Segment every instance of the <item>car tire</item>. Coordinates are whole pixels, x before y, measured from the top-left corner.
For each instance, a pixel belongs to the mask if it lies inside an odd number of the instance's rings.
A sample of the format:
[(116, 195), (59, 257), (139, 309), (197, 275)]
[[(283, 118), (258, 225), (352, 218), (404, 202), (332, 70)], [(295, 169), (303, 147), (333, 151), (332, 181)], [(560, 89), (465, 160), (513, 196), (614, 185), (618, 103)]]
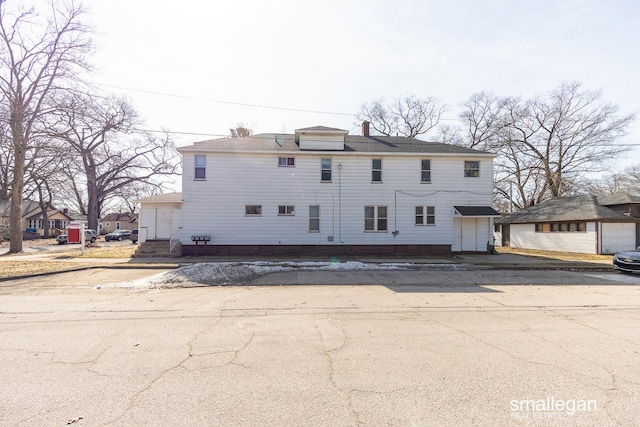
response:
[(96, 238), (94, 237), (92, 237), (90, 241), (91, 243), (95, 243), (96, 242)]
[(123, 239), (121, 235), (119, 238), (118, 236), (118, 241), (122, 241)]

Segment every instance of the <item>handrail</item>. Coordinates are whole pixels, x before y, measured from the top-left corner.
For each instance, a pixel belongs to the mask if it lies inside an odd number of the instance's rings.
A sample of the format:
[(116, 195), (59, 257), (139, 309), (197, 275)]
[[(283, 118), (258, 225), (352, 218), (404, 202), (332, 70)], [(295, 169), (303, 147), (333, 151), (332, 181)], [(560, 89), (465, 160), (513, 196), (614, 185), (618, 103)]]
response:
[(173, 255), (173, 251), (177, 245), (180, 241), (180, 236), (182, 228), (183, 227), (178, 227), (178, 229), (174, 231), (170, 239), (170, 248), (169, 253)]

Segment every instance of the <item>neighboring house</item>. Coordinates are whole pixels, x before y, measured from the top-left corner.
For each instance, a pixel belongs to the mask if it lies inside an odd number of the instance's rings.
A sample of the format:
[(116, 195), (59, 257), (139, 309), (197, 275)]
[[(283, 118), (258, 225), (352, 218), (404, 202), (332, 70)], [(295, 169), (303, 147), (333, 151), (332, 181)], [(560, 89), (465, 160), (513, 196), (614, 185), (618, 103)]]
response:
[[(349, 135), (348, 131), (320, 126), (296, 130), (294, 134), (264, 134), (241, 138), (225, 138), (201, 142), (177, 149), (183, 157), (182, 193), (159, 196), (141, 200), (140, 218), (141, 240), (172, 239), (181, 241), (183, 255), (250, 254), (258, 255), (307, 253), (332, 255), (369, 253), (390, 254), (424, 254), (456, 252), (486, 252), (492, 242), (493, 218), (500, 215), (492, 208), (493, 154), (457, 146), (398, 137), (370, 136), (366, 121), (361, 135)], [(208, 236), (210, 241), (195, 246), (191, 236)]]
[[(25, 232), (28, 228), (41, 236), (44, 234), (44, 223), (43, 225), (44, 216), (41, 208), (38, 202), (30, 200), (24, 200), (22, 206), (21, 230)], [(65, 210), (59, 210), (47, 203), (46, 210), (50, 235), (54, 236), (63, 232), (69, 222), (75, 219)], [(0, 201), (0, 221), (2, 225), (9, 226), (9, 221), (11, 204), (10, 201)]]
[(138, 213), (111, 213), (98, 220), (98, 230), (99, 234), (106, 234), (120, 229), (131, 230), (138, 229)]
[(611, 254), (640, 246), (640, 197), (623, 194), (617, 194), (609, 196), (584, 195), (551, 199), (531, 207), (495, 220), (495, 235), (496, 245), (520, 248), (596, 254)]

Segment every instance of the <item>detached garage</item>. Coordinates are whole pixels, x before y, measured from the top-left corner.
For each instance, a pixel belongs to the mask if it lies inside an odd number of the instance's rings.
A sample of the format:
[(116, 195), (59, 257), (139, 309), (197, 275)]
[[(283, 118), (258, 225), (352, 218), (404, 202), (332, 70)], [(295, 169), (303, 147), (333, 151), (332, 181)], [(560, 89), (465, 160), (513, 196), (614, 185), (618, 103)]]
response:
[(610, 254), (640, 247), (640, 218), (631, 215), (635, 212), (639, 212), (637, 208), (640, 204), (640, 197), (627, 195), (599, 197), (592, 195), (583, 195), (570, 197), (551, 199), (526, 209), (495, 220), (494, 238), (496, 246), (503, 246), (519, 248), (597, 254)]

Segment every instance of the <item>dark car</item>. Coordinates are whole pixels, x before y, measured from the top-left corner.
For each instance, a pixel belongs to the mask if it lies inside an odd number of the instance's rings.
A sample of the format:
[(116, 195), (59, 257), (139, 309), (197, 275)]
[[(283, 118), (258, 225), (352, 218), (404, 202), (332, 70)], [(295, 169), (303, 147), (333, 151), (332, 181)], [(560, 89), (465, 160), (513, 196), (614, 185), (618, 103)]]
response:
[(121, 241), (130, 238), (128, 237), (132, 234), (130, 230), (117, 230), (112, 232), (105, 235), (105, 241)]
[(136, 229), (137, 230), (132, 230), (130, 237), (129, 237), (133, 244), (137, 243), (138, 239), (138, 230)]
[(640, 248), (637, 249), (616, 254), (613, 257), (613, 265), (614, 269), (626, 272), (640, 273)]

